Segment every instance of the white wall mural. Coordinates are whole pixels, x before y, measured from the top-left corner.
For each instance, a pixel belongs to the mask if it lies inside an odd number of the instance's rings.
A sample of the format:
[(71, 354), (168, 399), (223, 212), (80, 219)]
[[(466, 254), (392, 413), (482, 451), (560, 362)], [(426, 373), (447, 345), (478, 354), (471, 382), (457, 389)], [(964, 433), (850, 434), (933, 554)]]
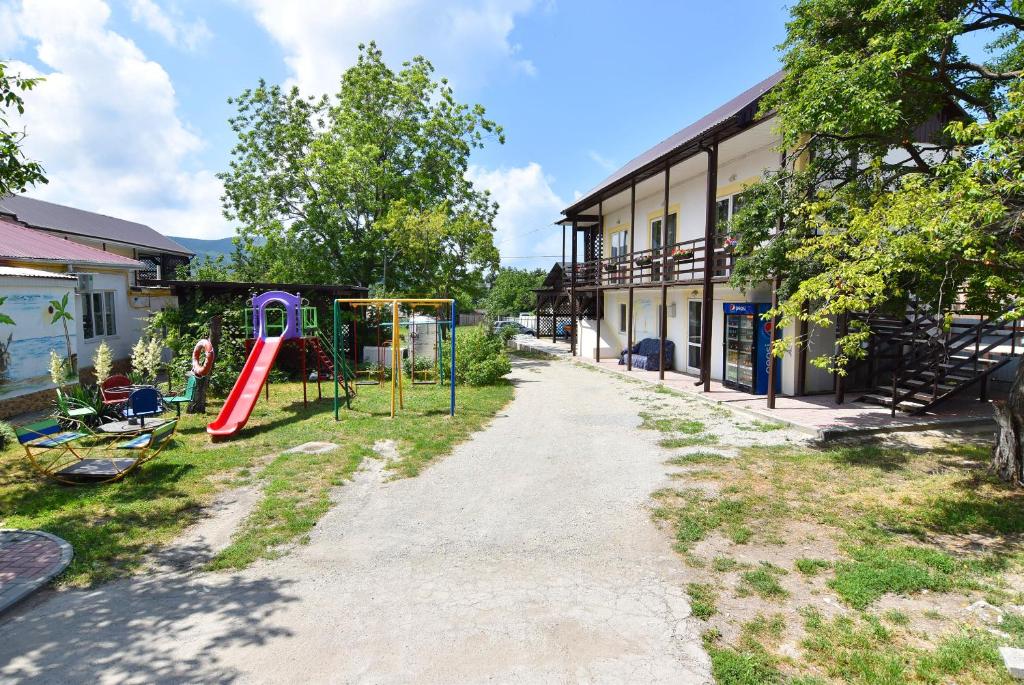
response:
[(50, 301), (61, 301), (65, 294), (70, 294), (66, 310), (77, 321), (76, 300), (73, 293), (74, 281), (64, 281), (40, 283), (40, 279), (4, 279), (0, 284), (0, 296), (5, 298), (0, 311), (12, 320), (14, 324), (0, 323), (0, 400), (55, 387), (50, 378), (49, 369), (50, 351), (55, 351), (63, 360), (77, 354), (75, 324), (70, 325), (70, 341), (65, 336), (62, 322), (53, 323), (54, 311)]

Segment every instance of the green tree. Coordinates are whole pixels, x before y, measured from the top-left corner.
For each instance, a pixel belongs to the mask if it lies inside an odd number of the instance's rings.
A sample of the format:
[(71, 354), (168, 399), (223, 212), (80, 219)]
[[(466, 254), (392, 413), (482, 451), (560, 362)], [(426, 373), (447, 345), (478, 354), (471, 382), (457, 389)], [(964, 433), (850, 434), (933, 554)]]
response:
[(19, 115), (24, 114), (24, 103), (21, 93), (29, 91), (39, 83), (40, 79), (24, 78), (16, 74), (8, 74), (5, 63), (0, 60), (0, 198), (9, 194), (24, 192), (28, 187), (38, 183), (47, 183), (43, 168), (39, 162), (30, 160), (25, 157), (21, 148), (25, 135), (23, 131), (12, 129), (9, 119), (9, 113), (13, 110)]
[(465, 178), (471, 152), (493, 136), (503, 143), (501, 127), (485, 117), (484, 107), (458, 103), (446, 79), (434, 80), (432, 64), (418, 56), (395, 72), (384, 63), (380, 50), (373, 43), (360, 47), (357, 63), (343, 74), (336, 96), (303, 97), (295, 87), (287, 91), (264, 83), (232, 100), (238, 111), (229, 121), (238, 138), (228, 171), (220, 175), (225, 187), (224, 208), (227, 218), (241, 222), (235, 267), (241, 277), (260, 281), (331, 282), (371, 286), (380, 291), (414, 295), (457, 296), (483, 288), (483, 274), (497, 266), (498, 253), (493, 243), (495, 204)]
[[(742, 285), (779, 277), (782, 325), (801, 319), (828, 326), (840, 315), (903, 307), (911, 295), (948, 318), (957, 302), (980, 314), (1013, 318), (1024, 316), (1024, 241), (1019, 227), (1024, 198), (1024, 96), (1021, 79), (1024, 56), (1022, 2), (1002, 0), (799, 0), (792, 9), (784, 49), (785, 78), (766, 100), (763, 111), (775, 110), (788, 163), (748, 191), (746, 204), (729, 229), (739, 238), (734, 283)], [(1024, 370), (1022, 366), (1011, 390), (994, 459), (1003, 478), (1020, 481), (1024, 427)], [(843, 374), (849, 360), (864, 356), (865, 327), (853, 325), (833, 354), (814, 362)], [(992, 38), (983, 61), (967, 56), (960, 47), (975, 34)]]
[(536, 298), (532, 290), (542, 286), (546, 273), (543, 269), (533, 269), (501, 268), (495, 276), (492, 284), (484, 302), (484, 306), (488, 314), (492, 318), (531, 311), (535, 310)]

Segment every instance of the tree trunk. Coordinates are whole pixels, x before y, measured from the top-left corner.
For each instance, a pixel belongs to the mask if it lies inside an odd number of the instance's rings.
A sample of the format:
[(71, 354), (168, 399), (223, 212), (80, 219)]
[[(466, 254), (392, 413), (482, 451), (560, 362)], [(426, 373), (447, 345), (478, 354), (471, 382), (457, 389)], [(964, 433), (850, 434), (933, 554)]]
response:
[(1000, 479), (1020, 486), (1024, 480), (1024, 360), (1022, 360), (1017, 369), (1007, 401), (993, 401), (994, 416), (998, 426), (998, 432), (995, 446), (993, 448), (992, 467)]
[(220, 349), (221, 331), (222, 320), (221, 315), (216, 315), (211, 319), (210, 326), (210, 339), (214, 353), (214, 360), (209, 373), (198, 379), (193, 399), (186, 411), (190, 414), (205, 414), (206, 410), (206, 402), (209, 383), (217, 357), (217, 353)]

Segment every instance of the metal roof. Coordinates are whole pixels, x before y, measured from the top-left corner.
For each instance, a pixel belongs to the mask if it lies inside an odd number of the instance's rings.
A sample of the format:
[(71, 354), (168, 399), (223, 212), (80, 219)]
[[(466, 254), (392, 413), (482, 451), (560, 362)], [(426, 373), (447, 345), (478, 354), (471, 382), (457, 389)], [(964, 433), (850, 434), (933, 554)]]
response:
[(48, 271), (37, 269), (4, 266), (0, 266), (0, 277), (33, 277), (54, 279), (77, 280), (77, 276), (72, 274)]
[(145, 265), (136, 260), (92, 247), (0, 219), (0, 258), (30, 261), (126, 268), (131, 269), (143, 269)]
[(0, 199), (0, 213), (12, 215), (16, 220), (34, 228), (57, 231), (95, 239), (116, 242), (153, 249), (158, 251), (191, 256), (194, 252), (143, 224), (18, 195), (11, 195)]
[(725, 123), (759, 100), (766, 93), (783, 79), (784, 72), (780, 70), (774, 74), (659, 143), (631, 160), (562, 212), (567, 215), (575, 208), (585, 208), (596, 202), (596, 195), (621, 182), (650, 164), (664, 159), (688, 145), (698, 142), (701, 137), (720, 125)]

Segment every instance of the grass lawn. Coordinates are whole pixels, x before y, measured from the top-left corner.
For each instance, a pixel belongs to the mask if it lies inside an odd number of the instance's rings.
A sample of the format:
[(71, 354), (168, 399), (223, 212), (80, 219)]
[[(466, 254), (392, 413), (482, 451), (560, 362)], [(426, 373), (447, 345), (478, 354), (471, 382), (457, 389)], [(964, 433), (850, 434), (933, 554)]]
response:
[[(242, 567), (256, 559), (280, 554), (286, 545), (301, 541), (329, 507), (329, 491), (349, 479), (364, 458), (377, 456), (372, 447), (378, 440), (395, 440), (400, 456), (387, 465), (396, 478), (416, 476), (422, 469), (486, 424), (513, 396), (513, 387), (507, 382), (492, 387), (458, 387), (456, 417), (448, 417), (448, 387), (420, 385), (406, 388), (406, 408), (393, 420), (389, 418), (390, 389), (362, 385), (350, 411), (342, 409), (340, 422), (334, 422), (330, 398), (303, 407), (301, 383), (272, 384), (269, 403), (258, 402), (246, 428), (233, 440), (211, 444), (204, 426), (215, 417), (220, 402), (212, 402), (206, 415), (183, 415), (173, 445), (119, 483), (101, 486), (62, 487), (35, 474), (18, 444), (0, 453), (0, 527), (43, 529), (67, 539), (75, 548), (75, 557), (61, 582), (79, 587), (137, 570), (147, 552), (171, 540), (196, 519), (219, 490), (254, 482), (261, 487), (262, 497), (229, 546), (212, 561), (213, 568)], [(308, 441), (336, 442), (341, 448), (321, 455), (281, 454), (286, 449)]]
[[(724, 685), (764, 683), (1013, 683), (996, 652), (998, 645), (1024, 646), (1024, 492), (1006, 487), (987, 474), (988, 444), (923, 442), (914, 445), (876, 444), (815, 449), (792, 445), (744, 448), (733, 459), (714, 453), (714, 445), (669, 459), (676, 486), (655, 493), (654, 517), (671, 531), (684, 564), (695, 616), (704, 623), (705, 640), (717, 682)], [(967, 609), (982, 600), (999, 609)]]

